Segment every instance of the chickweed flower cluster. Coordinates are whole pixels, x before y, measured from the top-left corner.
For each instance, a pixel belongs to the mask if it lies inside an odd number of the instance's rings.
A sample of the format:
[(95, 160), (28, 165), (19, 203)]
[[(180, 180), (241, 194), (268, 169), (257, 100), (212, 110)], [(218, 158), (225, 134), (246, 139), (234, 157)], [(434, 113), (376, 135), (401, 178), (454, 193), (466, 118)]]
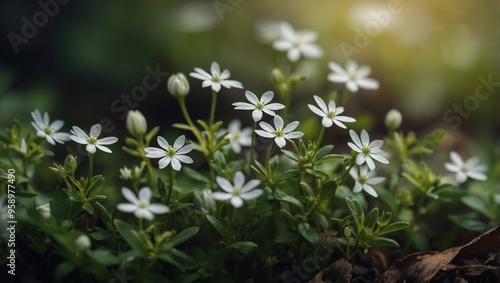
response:
[[(166, 89), (177, 101), (183, 117), (171, 117), (175, 124), (155, 126), (138, 110), (130, 110), (122, 126), (128, 131), (127, 137), (102, 136), (102, 125), (96, 124), (87, 132), (74, 125), (68, 134), (61, 131), (65, 123), (60, 120), (50, 122), (48, 113), (35, 110), (31, 113), (33, 129), (27, 134), (18, 123), (0, 132), (0, 188), (10, 191), (9, 196), (0, 195), (0, 219), (5, 220), (11, 218), (15, 196), (16, 219), (20, 224), (16, 236), (26, 247), (18, 250), (20, 258), (35, 267), (40, 258), (51, 258), (39, 270), (25, 269), (34, 280), (42, 273), (55, 281), (111, 282), (120, 280), (117, 275), (125, 272), (136, 281), (203, 282), (296, 282), (305, 280), (294, 275), (297, 266), (305, 266), (305, 260), (316, 258), (320, 247), (333, 252), (314, 262), (315, 269), (307, 274), (309, 280), (341, 256), (355, 266), (362, 253), (373, 253), (380, 245), (393, 249), (390, 254), (404, 256), (433, 242), (442, 243), (460, 239), (428, 232), (455, 224), (461, 229), (483, 231), (500, 224), (500, 192), (488, 184), (478, 193), (478, 182), (494, 182), (495, 178), (475, 156), (465, 161), (456, 151), (446, 152), (452, 162), (440, 162), (436, 167), (430, 154), (444, 150), (439, 144), (445, 134), (442, 130), (423, 137), (400, 130), (403, 120), (400, 111), (394, 110), (373, 124), (386, 125), (387, 133), (384, 139), (369, 139), (384, 134), (373, 130), (350, 107), (348, 98), (355, 102), (360, 99), (354, 92), (379, 89), (379, 82), (369, 77), (371, 68), (349, 60), (344, 68), (333, 61), (323, 67), (323, 80), (346, 85), (342, 94), (305, 91), (296, 87), (309, 78), (296, 67), (306, 60), (323, 56), (323, 50), (317, 43), (318, 33), (307, 30), (297, 30), (289, 23), (275, 21), (273, 33), (261, 36), (274, 56), (279, 56), (270, 75), (268, 90), (259, 96), (238, 81), (230, 79), (232, 73), (213, 61), (208, 72), (196, 66), (187, 78), (182, 72), (169, 77)], [(54, 153), (45, 146), (57, 146), (70, 140), (85, 148), (84, 156), (54, 156), (50, 170), (59, 177), (54, 185), (42, 188), (35, 183), (41, 168)], [(202, 93), (190, 93), (190, 83), (197, 82), (212, 99), (207, 119), (193, 119), (189, 111)], [(222, 113), (215, 110), (222, 88), (231, 93), (234, 109)], [(446, 182), (445, 173), (431, 168), (445, 169), (453, 174), (454, 181)], [(472, 210), (466, 213), (453, 209), (464, 205)], [(97, 150), (107, 153), (107, 159), (100, 159)], [(351, 140), (342, 140), (348, 133)]]

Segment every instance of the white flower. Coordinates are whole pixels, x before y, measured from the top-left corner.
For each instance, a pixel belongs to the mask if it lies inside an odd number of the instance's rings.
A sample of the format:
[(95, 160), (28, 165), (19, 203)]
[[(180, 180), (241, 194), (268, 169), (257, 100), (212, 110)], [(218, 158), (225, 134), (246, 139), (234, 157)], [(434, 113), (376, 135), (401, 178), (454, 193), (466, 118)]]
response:
[(157, 137), (157, 141), (161, 148), (149, 147), (145, 148), (146, 153), (147, 153), (146, 157), (153, 158), (161, 158), (159, 161), (159, 168), (162, 169), (171, 164), (172, 168), (177, 171), (181, 171), (181, 163), (191, 164), (193, 161), (190, 157), (185, 155), (193, 150), (194, 146), (193, 144), (185, 144), (186, 140), (184, 135), (177, 137), (172, 147), (163, 137), (159, 136)]
[(385, 177), (375, 177), (375, 171), (369, 171), (367, 167), (361, 166), (359, 169), (359, 175), (358, 172), (358, 168), (353, 167), (349, 172), (352, 177), (355, 181), (355, 185), (353, 191), (354, 193), (358, 193), (363, 190), (367, 193), (374, 197), (379, 196), (371, 185), (379, 184), (385, 181)]
[(386, 158), (382, 156), (383, 151), (380, 149), (383, 144), (383, 140), (375, 140), (370, 143), (368, 133), (363, 129), (361, 133), (361, 140), (354, 130), (350, 130), (349, 133), (354, 143), (348, 142), (348, 146), (355, 151), (359, 153), (356, 158), (356, 164), (361, 165), (366, 162), (370, 170), (375, 170), (375, 165), (373, 159), (385, 164), (388, 164), (389, 162)]
[(228, 128), (228, 132), (226, 136), (230, 143), (226, 146), (232, 148), (235, 153), (240, 153), (243, 146), (247, 147), (251, 145), (252, 137), (252, 129), (249, 127), (241, 129), (241, 120), (234, 120), (229, 123)]
[(252, 200), (257, 198), (263, 193), (263, 189), (254, 189), (260, 184), (260, 180), (254, 179), (250, 180), (246, 185), (245, 183), (245, 178), (242, 172), (239, 171), (235, 173), (234, 180), (234, 185), (230, 183), (227, 179), (217, 176), (216, 181), (221, 188), (224, 192), (215, 192), (212, 194), (215, 199), (221, 201), (225, 201), (230, 200), (231, 204), (236, 208), (240, 207), (244, 204), (243, 200)]
[(288, 23), (284, 22), (280, 24), (279, 30), (280, 34), (280, 38), (276, 40), (273, 44), (273, 48), (279, 51), (287, 52), (287, 58), (292, 62), (297, 62), (302, 56), (310, 58), (317, 58), (322, 56), (323, 52), (321, 48), (314, 43), (317, 38), (317, 33), (309, 30), (295, 31), (293, 27)]
[(230, 72), (228, 70), (224, 70), (221, 74), (219, 64), (214, 61), (211, 65), (211, 74), (210, 74), (203, 70), (199, 68), (194, 68), (195, 72), (191, 72), (190, 76), (197, 79), (203, 80), (202, 87), (206, 87), (211, 86), (212, 90), (216, 92), (219, 92), (222, 86), (229, 89), (232, 87), (237, 88), (244, 88), (240, 82), (233, 80), (227, 80), (230, 76)]
[(68, 133), (56, 133), (61, 129), (64, 124), (63, 120), (56, 120), (50, 123), (49, 114), (46, 112), (44, 113), (43, 118), (38, 109), (31, 113), (32, 117), (34, 121), (30, 122), (37, 131), (37, 136), (42, 138), (46, 138), (47, 142), (53, 145), (57, 142), (62, 144), (70, 139)]
[(246, 97), (250, 103), (242, 102), (237, 102), (232, 104), (235, 106), (235, 110), (253, 110), (252, 115), (254, 122), (257, 122), (261, 120), (263, 115), (263, 112), (271, 116), (275, 116), (276, 115), (274, 111), (280, 110), (286, 107), (280, 103), (270, 103), (274, 97), (274, 93), (272, 91), (268, 91), (263, 94), (260, 101), (255, 94), (250, 91), (246, 91), (245, 94)]
[(370, 67), (362, 65), (358, 69), (358, 64), (354, 61), (351, 60), (347, 62), (345, 70), (339, 65), (331, 61), (328, 65), (332, 72), (328, 76), (328, 80), (335, 83), (345, 83), (348, 90), (352, 92), (357, 92), (359, 88), (370, 89), (379, 89), (379, 83), (375, 79), (367, 78), (371, 72)]
[(291, 122), (284, 128), (284, 121), (280, 116), (276, 115), (274, 118), (274, 122), (275, 128), (266, 122), (260, 122), (259, 125), (264, 130), (254, 130), (258, 135), (267, 138), (274, 138), (275, 143), (281, 148), (286, 145), (286, 139), (295, 139), (303, 137), (303, 133), (298, 131), (292, 131), (299, 125), (298, 121)]
[(486, 167), (479, 163), (479, 159), (475, 157), (470, 158), (465, 163), (457, 152), (451, 150), (450, 155), (451, 163), (445, 163), (445, 168), (451, 172), (455, 174), (455, 179), (457, 183), (463, 183), (469, 178), (470, 178), (482, 181), (487, 180), (487, 176), (483, 173), (486, 171)]
[(336, 107), (335, 101), (330, 100), (328, 106), (326, 104), (320, 97), (314, 95), (314, 98), (319, 107), (319, 108), (313, 105), (307, 104), (311, 111), (323, 118), (322, 123), (324, 127), (331, 127), (334, 123), (338, 126), (345, 129), (347, 127), (341, 122), (347, 122), (349, 123), (357, 121), (353, 118), (345, 116), (337, 116), (344, 112), (344, 108), (340, 106)]
[(82, 144), (86, 144), (86, 151), (92, 154), (96, 152), (96, 148), (108, 153), (112, 152), (111, 150), (103, 145), (110, 145), (116, 143), (119, 139), (115, 137), (109, 137), (98, 139), (101, 132), (101, 126), (98, 124), (96, 124), (91, 127), (90, 134), (88, 135), (80, 128), (74, 125), (71, 131), (72, 135), (69, 137), (76, 142)]
[(36, 208), (44, 218), (50, 218), (51, 216), (51, 214), (50, 203), (46, 203), (46, 204), (38, 206)]
[(117, 208), (121, 211), (129, 213), (133, 213), (138, 218), (144, 218), (148, 220), (154, 219), (154, 214), (163, 214), (168, 212), (169, 210), (168, 206), (161, 204), (151, 204), (150, 202), (152, 195), (151, 189), (148, 187), (144, 187), (139, 191), (138, 198), (136, 196), (129, 188), (123, 187), (121, 191), (123, 195), (130, 203), (126, 203), (118, 204)]

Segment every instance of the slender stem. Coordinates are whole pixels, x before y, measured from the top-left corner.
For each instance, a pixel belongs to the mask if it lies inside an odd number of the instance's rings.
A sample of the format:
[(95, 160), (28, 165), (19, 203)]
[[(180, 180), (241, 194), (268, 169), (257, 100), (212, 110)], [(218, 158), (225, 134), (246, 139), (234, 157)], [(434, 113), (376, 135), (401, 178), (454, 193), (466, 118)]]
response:
[(174, 185), (174, 170), (170, 165), (168, 168), (169, 178), (169, 180), (167, 185), (166, 200), (166, 204), (168, 205)]
[(202, 148), (203, 150), (204, 148), (204, 141), (201, 136), (201, 134), (198, 129), (194, 124), (190, 117), (190, 116), (186, 107), (184, 97), (179, 97), (178, 100), (181, 110), (186, 121), (190, 127), (192, 132), (196, 137)]
[(210, 117), (209, 124), (210, 128), (212, 128), (214, 122), (215, 110), (216, 108), (217, 94), (218, 93), (213, 90), (212, 91), (212, 97), (210, 113)]
[(323, 136), (324, 136), (325, 131), (325, 127), (323, 125), (320, 131), (319, 136), (317, 140), (317, 148), (319, 148), (321, 144)]
[(93, 173), (93, 162), (94, 154), (91, 153), (88, 155), (89, 159), (89, 178), (88, 176), (89, 185), (90, 187), (90, 180), (92, 179)]
[(141, 216), (139, 219), (138, 217), (139, 228), (142, 232), (143, 229), (143, 219)]
[(346, 88), (345, 87), (343, 93), (342, 97), (342, 101), (341, 105), (344, 107), (346, 107), (349, 101), (349, 99), (351, 92)]
[(257, 123), (255, 121), (253, 124), (252, 132), (252, 136), (250, 152), (250, 164), (251, 166), (254, 162), (255, 158), (255, 148), (256, 138), (256, 134), (255, 132)]
[(269, 162), (271, 155), (274, 150), (275, 146), (275, 142), (273, 141), (270, 147), (268, 154), (266, 158), (266, 165)]

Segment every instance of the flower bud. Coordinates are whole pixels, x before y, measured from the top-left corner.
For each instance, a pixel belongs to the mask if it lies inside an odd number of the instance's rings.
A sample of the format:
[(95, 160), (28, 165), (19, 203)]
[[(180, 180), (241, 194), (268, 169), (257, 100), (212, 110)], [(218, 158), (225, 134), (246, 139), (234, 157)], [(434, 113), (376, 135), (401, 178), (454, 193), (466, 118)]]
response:
[(91, 247), (91, 243), (90, 238), (86, 235), (81, 235), (76, 239), (75, 243), (78, 250), (81, 251), (85, 250)]
[(272, 71), (272, 78), (275, 85), (278, 85), (286, 81), (286, 78), (283, 72), (278, 68), (274, 68)]
[(120, 173), (120, 178), (124, 180), (130, 180), (132, 177), (132, 173), (131, 169), (127, 168), (128, 167), (124, 167), (119, 169)]
[(73, 175), (77, 168), (77, 164), (76, 157), (72, 155), (68, 155), (65, 160), (64, 163), (64, 168), (66, 172)]
[(128, 130), (133, 136), (138, 137), (142, 137), (147, 131), (147, 122), (145, 118), (142, 113), (137, 110), (130, 110), (127, 115), (126, 122), (126, 126)]
[(211, 190), (207, 188), (202, 191), (202, 197), (204, 205), (204, 206), (209, 212), (213, 212), (214, 211), (216, 207), (216, 203)]
[(401, 114), (398, 110), (394, 109), (393, 109), (388, 112), (387, 113), (385, 117), (385, 125), (388, 130), (391, 131), (397, 130), (400, 126), (402, 122), (402, 116)]
[(41, 205), (37, 207), (36, 208), (44, 218), (50, 218), (51, 216), (51, 214), (50, 203), (45, 203), (47, 204)]
[(178, 98), (186, 96), (189, 93), (190, 87), (189, 83), (187, 79), (183, 73), (176, 73), (178, 74), (171, 75), (168, 80), (167, 85), (168, 90), (174, 97)]

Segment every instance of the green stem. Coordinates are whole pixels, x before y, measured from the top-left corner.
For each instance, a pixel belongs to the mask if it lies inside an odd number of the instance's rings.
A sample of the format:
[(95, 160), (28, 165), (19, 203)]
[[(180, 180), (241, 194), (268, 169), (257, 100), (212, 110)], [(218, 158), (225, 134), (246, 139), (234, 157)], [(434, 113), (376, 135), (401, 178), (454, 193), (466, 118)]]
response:
[(342, 101), (341, 105), (344, 107), (346, 107), (349, 101), (350, 96), (351, 92), (346, 88), (345, 87), (343, 93), (342, 97)]
[(139, 228), (142, 232), (143, 228), (144, 225), (143, 224), (143, 218), (138, 218)]
[(212, 127), (214, 122), (215, 110), (216, 108), (217, 94), (218, 93), (213, 90), (212, 91), (212, 98), (210, 112), (210, 116), (209, 125), (211, 129)]
[(89, 181), (88, 185), (90, 186), (90, 180), (92, 179), (93, 173), (93, 162), (94, 154), (90, 154), (88, 155), (89, 159), (89, 174), (88, 181)]
[(205, 150), (204, 141), (201, 136), (201, 134), (198, 129), (194, 124), (190, 117), (190, 116), (186, 107), (184, 97), (179, 97), (178, 100), (181, 110), (186, 121), (190, 127), (193, 134), (194, 134), (198, 141), (202, 150)]
[(318, 137), (316, 145), (317, 145), (317, 148), (320, 148), (323, 136), (324, 136), (325, 131), (325, 127), (323, 125), (320, 131), (319, 136), (320, 137)]
[(168, 205), (174, 185), (174, 170), (170, 165), (168, 168), (169, 177), (169, 181), (167, 185), (166, 200), (166, 204)]
[(252, 136), (250, 152), (250, 165), (252, 165), (254, 163), (255, 159), (255, 152), (256, 134), (255, 132), (257, 124), (255, 121), (253, 124), (252, 132)]

